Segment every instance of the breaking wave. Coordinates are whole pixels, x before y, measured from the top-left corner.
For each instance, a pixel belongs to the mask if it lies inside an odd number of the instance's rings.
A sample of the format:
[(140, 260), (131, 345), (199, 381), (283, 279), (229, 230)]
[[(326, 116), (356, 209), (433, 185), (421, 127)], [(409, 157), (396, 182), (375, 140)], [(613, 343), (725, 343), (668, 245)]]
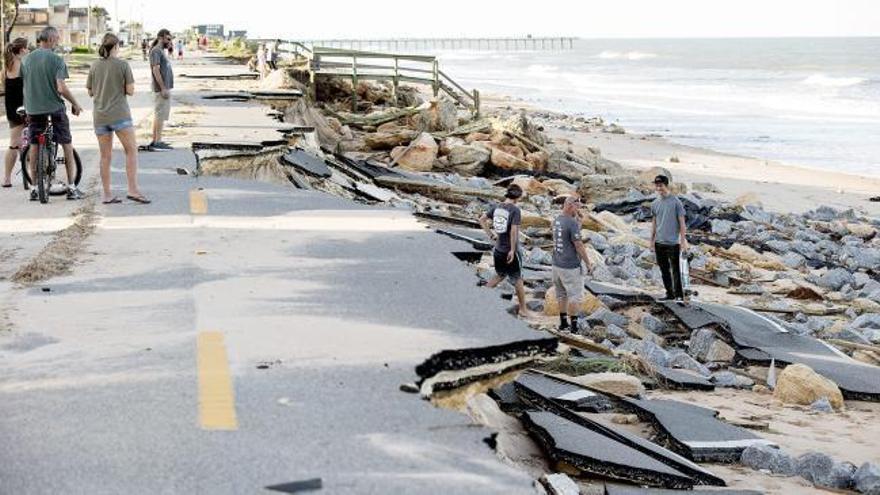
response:
[(613, 60), (620, 59), (636, 61), (637, 60), (649, 59), (657, 57), (657, 54), (652, 53), (633, 51), (626, 52), (608, 51), (604, 51), (596, 56), (601, 59), (606, 59)]
[(813, 74), (802, 81), (802, 83), (815, 86), (832, 87), (845, 87), (858, 85), (866, 81), (865, 79), (857, 77), (832, 77), (821, 74)]

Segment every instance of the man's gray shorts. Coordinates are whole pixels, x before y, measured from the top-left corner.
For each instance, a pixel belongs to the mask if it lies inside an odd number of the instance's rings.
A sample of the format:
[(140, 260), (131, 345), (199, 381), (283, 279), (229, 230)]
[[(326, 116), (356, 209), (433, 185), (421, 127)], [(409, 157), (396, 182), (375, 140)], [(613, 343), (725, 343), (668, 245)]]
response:
[(170, 120), (171, 99), (163, 97), (159, 91), (154, 94), (154, 114), (156, 119), (163, 122)]
[(552, 278), (556, 291), (557, 298), (567, 298), (569, 303), (582, 301), (584, 297), (584, 275), (581, 267), (570, 269), (560, 268), (553, 265)]

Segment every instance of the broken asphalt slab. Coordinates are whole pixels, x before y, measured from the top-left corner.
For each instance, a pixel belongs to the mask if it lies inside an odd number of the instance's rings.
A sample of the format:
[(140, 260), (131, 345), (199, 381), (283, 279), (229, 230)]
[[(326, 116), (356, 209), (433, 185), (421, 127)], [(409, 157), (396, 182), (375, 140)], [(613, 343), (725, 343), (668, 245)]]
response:
[(297, 148), (289, 151), (280, 157), (283, 164), (292, 166), (303, 172), (319, 178), (329, 178), (332, 173), (325, 160), (321, 157), (302, 149)]
[(583, 411), (596, 413), (610, 411), (613, 407), (611, 401), (604, 395), (594, 392), (572, 383), (557, 379), (553, 377), (531, 371), (524, 371), (514, 382), (514, 387), (518, 394), (522, 393), (528, 398), (540, 397), (544, 399), (552, 399), (576, 411)]
[(641, 400), (622, 397), (620, 399), (626, 408), (638, 415), (642, 420), (651, 423), (664, 439), (664, 443), (676, 452), (697, 462), (735, 462), (739, 460), (744, 449), (754, 445), (763, 445), (774, 446), (772, 442), (764, 439), (745, 429), (734, 426), (719, 420), (717, 411), (673, 400)]
[(584, 286), (593, 294), (597, 296), (603, 295), (612, 297), (619, 300), (631, 303), (655, 303), (655, 298), (647, 293), (641, 292), (624, 287), (587, 280)]
[(554, 461), (566, 463), (586, 473), (612, 479), (623, 480), (650, 486), (683, 489), (688, 489), (697, 484), (693, 478), (644, 453), (605, 435), (550, 412), (542, 411), (527, 411), (521, 416), (526, 427), (544, 448), (547, 453)]
[(722, 322), (722, 324), (738, 348), (756, 349), (763, 354), (748, 353), (750, 358), (764, 357), (763, 363), (768, 363), (771, 358), (780, 363), (793, 364), (798, 363), (806, 365), (838, 385), (846, 399), (880, 401), (880, 368), (856, 361), (828, 344), (812, 337), (797, 335), (786, 330), (771, 320), (753, 311), (738, 307), (715, 304), (692, 302), (690, 312), (697, 310), (705, 311)]
[(605, 486), (605, 495), (684, 495), (688, 494), (697, 495), (763, 495), (763, 492), (752, 490), (721, 489), (717, 490), (701, 490), (697, 489), (685, 492), (679, 490), (675, 490), (654, 488), (647, 488), (631, 486), (627, 486), (607, 483)]
[(656, 379), (659, 385), (665, 388), (675, 390), (696, 390), (711, 391), (715, 388), (714, 384), (704, 377), (688, 371), (673, 368), (661, 367), (655, 367)]

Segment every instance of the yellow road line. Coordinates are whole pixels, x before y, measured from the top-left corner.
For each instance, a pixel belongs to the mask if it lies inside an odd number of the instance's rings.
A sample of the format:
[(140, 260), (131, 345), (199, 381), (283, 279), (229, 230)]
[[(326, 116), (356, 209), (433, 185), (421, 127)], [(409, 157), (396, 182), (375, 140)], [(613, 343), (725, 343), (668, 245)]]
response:
[(219, 430), (236, 430), (238, 426), (233, 388), (223, 334), (219, 332), (201, 332), (198, 336), (198, 349), (197, 353), (198, 365), (199, 407), (200, 425), (202, 429)]
[(203, 191), (199, 190), (190, 190), (190, 206), (191, 214), (196, 215), (202, 215), (207, 214), (207, 199)]

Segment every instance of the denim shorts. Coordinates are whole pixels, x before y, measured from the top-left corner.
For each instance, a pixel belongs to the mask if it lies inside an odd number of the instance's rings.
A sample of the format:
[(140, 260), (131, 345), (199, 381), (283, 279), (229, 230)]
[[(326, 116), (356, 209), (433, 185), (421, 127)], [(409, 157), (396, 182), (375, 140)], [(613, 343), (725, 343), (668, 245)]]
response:
[(96, 135), (100, 136), (114, 133), (134, 126), (132, 119), (123, 119), (112, 124), (106, 125), (95, 126), (95, 131)]

